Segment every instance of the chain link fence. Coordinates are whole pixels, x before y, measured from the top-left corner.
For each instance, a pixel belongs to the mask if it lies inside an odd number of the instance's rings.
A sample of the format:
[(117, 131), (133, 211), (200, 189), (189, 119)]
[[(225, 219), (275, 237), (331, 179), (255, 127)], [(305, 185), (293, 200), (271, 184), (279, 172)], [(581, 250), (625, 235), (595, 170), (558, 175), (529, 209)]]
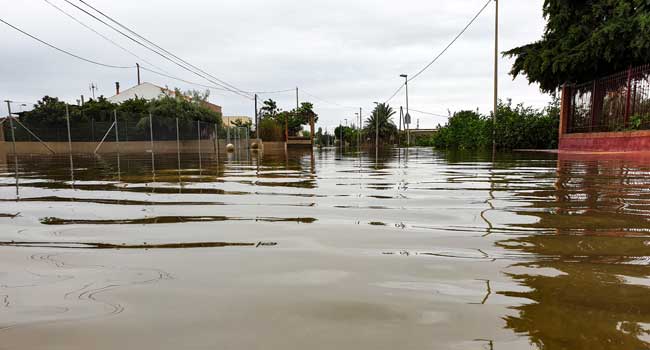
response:
[(121, 142), (152, 142), (151, 149), (153, 149), (153, 143), (167, 141), (179, 144), (188, 141), (203, 141), (198, 143), (199, 149), (204, 141), (213, 141), (216, 153), (219, 143), (232, 144), (234, 149), (248, 148), (250, 144), (251, 130), (246, 127), (225, 127), (217, 122), (194, 120), (184, 117), (175, 118), (165, 117), (158, 117), (154, 114), (141, 113), (143, 114), (125, 113), (117, 111), (103, 111), (93, 114), (98, 117), (80, 117), (70, 118), (66, 115), (58, 115), (54, 117), (37, 120), (32, 120), (24, 117), (10, 118), (2, 123), (3, 133), (5, 142), (41, 142), (46, 148), (51, 149), (48, 144), (61, 142), (74, 144), (82, 142), (98, 144), (95, 153), (106, 143)]

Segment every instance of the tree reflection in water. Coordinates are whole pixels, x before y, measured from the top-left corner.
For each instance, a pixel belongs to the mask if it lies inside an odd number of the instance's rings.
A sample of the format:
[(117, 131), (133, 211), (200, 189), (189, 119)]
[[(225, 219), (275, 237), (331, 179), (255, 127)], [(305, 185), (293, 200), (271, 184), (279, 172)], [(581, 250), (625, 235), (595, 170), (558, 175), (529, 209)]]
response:
[(535, 257), (534, 261), (518, 263), (510, 267), (506, 274), (519, 284), (530, 289), (524, 292), (503, 291), (498, 294), (531, 300), (528, 304), (513, 307), (519, 315), (505, 317), (507, 327), (519, 334), (528, 336), (532, 344), (541, 349), (650, 349), (650, 270), (648, 266), (650, 251), (650, 194), (647, 181), (650, 168), (650, 162), (625, 160), (613, 161), (598, 159), (588, 161), (565, 159), (558, 160), (558, 177), (554, 191), (537, 191), (525, 194), (531, 205), (516, 214), (538, 217), (537, 223), (516, 226), (550, 233), (525, 236), (500, 241), (496, 245), (507, 250), (529, 253)]

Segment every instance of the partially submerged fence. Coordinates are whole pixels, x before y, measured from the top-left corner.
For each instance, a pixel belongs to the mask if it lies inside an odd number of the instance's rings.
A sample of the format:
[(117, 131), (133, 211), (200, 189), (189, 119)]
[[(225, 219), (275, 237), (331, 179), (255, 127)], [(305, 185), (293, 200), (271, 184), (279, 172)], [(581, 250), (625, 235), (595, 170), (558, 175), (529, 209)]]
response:
[[(51, 118), (42, 118), (34, 120), (27, 117), (9, 118), (2, 123), (5, 141), (9, 143), (37, 142), (52, 153), (57, 153), (53, 149), (58, 150), (57, 143), (66, 143), (66, 153), (69, 143), (72, 153), (88, 153), (88, 144), (92, 144), (91, 151), (96, 153), (104, 149), (110, 144), (112, 149), (121, 149), (115, 145), (122, 145), (122, 151), (128, 150), (127, 145), (141, 142), (148, 151), (153, 151), (155, 144), (168, 152), (195, 152), (214, 153), (219, 151), (219, 143), (234, 143), (235, 149), (249, 147), (250, 130), (246, 128), (230, 127), (226, 128), (218, 123), (182, 118), (158, 117), (153, 114), (144, 114), (122, 113), (118, 111), (103, 111), (96, 117), (78, 116), (72, 119), (68, 114)], [(163, 143), (168, 147), (160, 147)]]
[(568, 106), (567, 133), (612, 132), (617, 131), (646, 130), (650, 129), (650, 65), (645, 65), (589, 82), (565, 86)]

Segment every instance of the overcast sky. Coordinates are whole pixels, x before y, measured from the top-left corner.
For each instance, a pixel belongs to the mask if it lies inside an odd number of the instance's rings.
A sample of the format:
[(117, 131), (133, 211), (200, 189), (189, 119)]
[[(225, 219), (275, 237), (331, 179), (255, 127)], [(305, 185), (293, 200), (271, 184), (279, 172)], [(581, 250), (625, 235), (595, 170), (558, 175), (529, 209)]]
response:
[[(167, 50), (238, 88), (248, 91), (270, 91), (301, 87), (301, 100), (314, 102), (321, 126), (330, 128), (346, 118), (351, 122), (360, 106), (367, 115), (374, 102), (387, 100), (403, 82), (399, 75), (416, 73), (444, 48), (484, 4), (485, 0), (216, 0), (85, 0), (91, 4)], [(0, 58), (0, 99), (33, 103), (44, 95), (57, 96), (73, 104), (81, 95), (90, 96), (89, 83), (98, 84), (100, 94), (111, 96), (115, 93), (114, 82), (119, 81), (123, 90), (136, 84), (136, 71), (101, 67), (72, 58), (47, 47), (0, 23), (0, 40), (2, 47)], [(448, 110), (479, 109), (486, 113), (491, 110), (494, 32), (494, 4), (490, 4), (483, 14), (456, 44), (433, 66), (409, 85), (411, 108), (446, 115)], [(0, 0), (2, 19), (54, 45), (93, 60), (119, 66), (150, 65), (132, 56), (56, 10), (44, 0)], [(542, 0), (500, 0), (500, 51), (540, 39), (543, 31)], [(61, 0), (49, 1), (171, 75), (195, 82), (211, 84), (141, 47)], [(500, 97), (542, 108), (550, 99), (522, 77), (513, 81), (508, 74), (512, 61), (500, 59)], [(224, 115), (254, 115), (253, 102), (234, 94), (213, 89), (210, 101), (223, 106)], [(162, 86), (196, 89), (202, 88), (142, 71), (142, 80)], [(283, 109), (292, 109), (296, 103), (293, 92), (260, 96), (275, 99)], [(446, 119), (413, 112), (413, 128), (419, 118), (421, 128), (432, 127)], [(390, 102), (397, 109), (406, 102), (403, 91)], [(0, 115), (6, 115), (6, 104), (1, 104)], [(69, 1), (83, 6), (78, 0)], [(11, 108), (21, 110), (18, 104)]]

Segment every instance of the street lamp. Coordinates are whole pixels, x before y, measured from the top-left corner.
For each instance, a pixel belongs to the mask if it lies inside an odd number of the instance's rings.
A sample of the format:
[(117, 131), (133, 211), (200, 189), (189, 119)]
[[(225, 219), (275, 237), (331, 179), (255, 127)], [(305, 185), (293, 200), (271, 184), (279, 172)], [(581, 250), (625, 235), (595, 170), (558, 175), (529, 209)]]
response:
[(405, 123), (407, 127), (407, 146), (410, 147), (410, 129), (411, 117), (409, 113), (409, 103), (408, 82), (408, 75), (406, 74), (402, 74), (399, 76), (405, 79), (406, 95), (406, 108)]

